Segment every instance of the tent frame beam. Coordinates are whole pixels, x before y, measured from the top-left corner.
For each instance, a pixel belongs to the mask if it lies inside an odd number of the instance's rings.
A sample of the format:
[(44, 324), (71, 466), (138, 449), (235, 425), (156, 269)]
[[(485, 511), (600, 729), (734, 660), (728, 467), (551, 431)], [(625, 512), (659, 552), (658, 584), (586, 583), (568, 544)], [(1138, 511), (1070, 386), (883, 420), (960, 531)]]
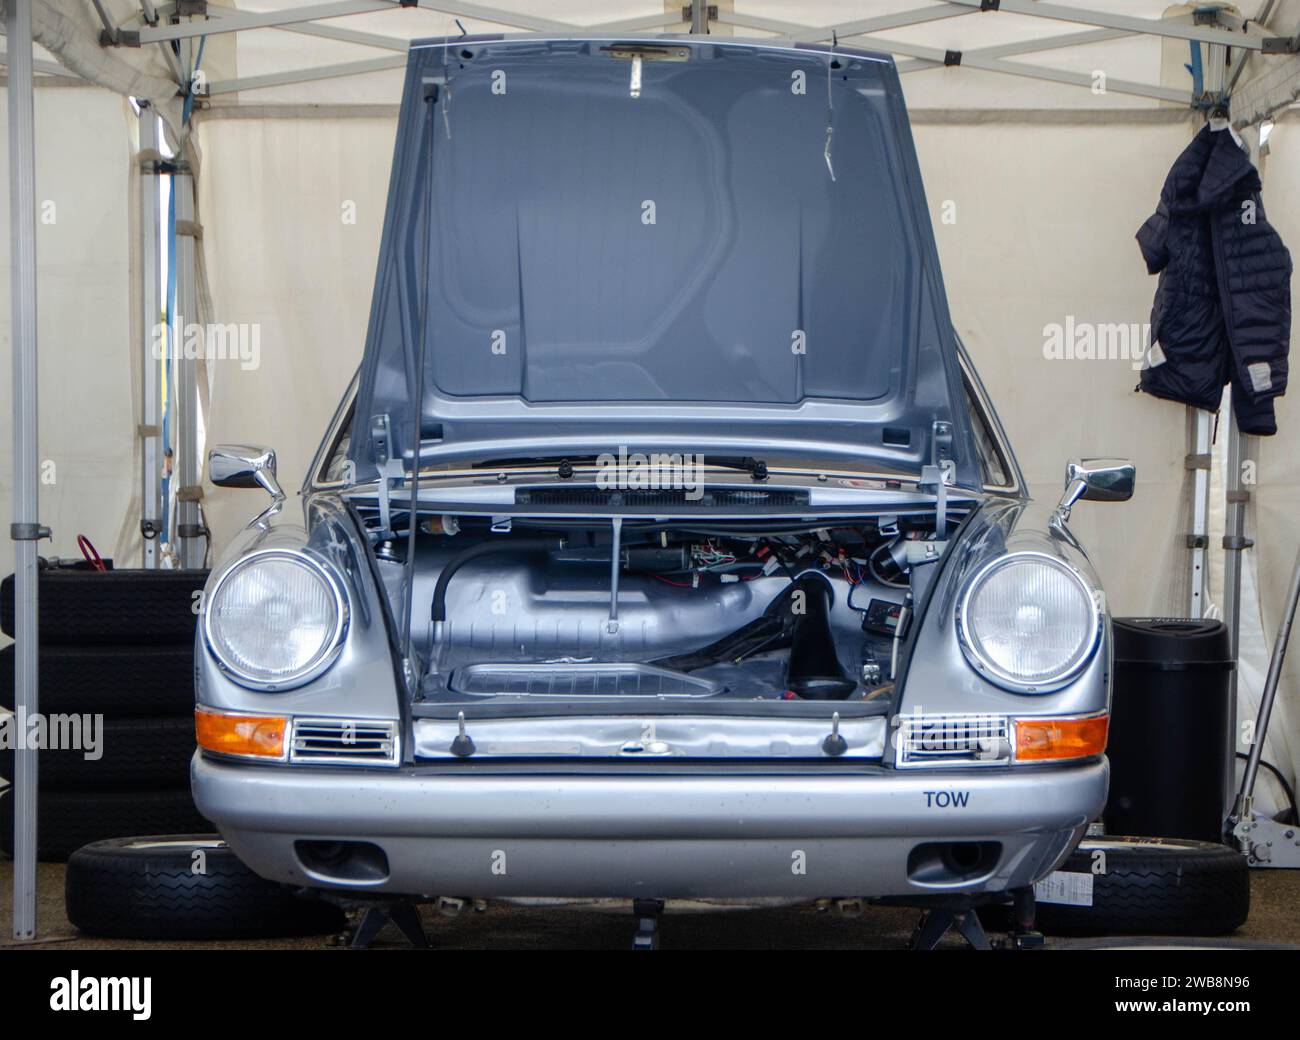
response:
[[(998, 0), (997, 11), (1105, 28), (1120, 29), (1133, 34), (1152, 35), (1261, 51), (1265, 50), (1267, 40), (1277, 39), (1249, 30), (1244, 20), (1236, 20), (1243, 31), (1236, 31), (1199, 24), (1182, 24), (1172, 19), (1150, 19), (1034, 0)], [(1226, 23), (1232, 16), (1217, 10), (1209, 10), (1204, 13), (1219, 23)], [(976, 11), (981, 10), (982, 0), (948, 0)]]
[(14, 666), (16, 731), (21, 737), (14, 750), (14, 811), (12, 936), (22, 942), (36, 938), (36, 899), (38, 751), (27, 742), (27, 721), (39, 713), (38, 674), (38, 540), (49, 533), (39, 523), (38, 452), (38, 386), (34, 114), (32, 18), (30, 4), (9, 2), (5, 19), (8, 42), (8, 131), (10, 196), (11, 319), (13, 423), (13, 489), (11, 539), (14, 544), (15, 661)]
[[(949, 52), (933, 47), (912, 44), (890, 39), (854, 34), (855, 44), (881, 50), (888, 53), (924, 61), (933, 66), (956, 64), (988, 71), (1094, 89), (1096, 85), (1093, 76), (1021, 62), (1009, 62), (987, 54), (993, 48), (979, 49), (967, 52)], [(1190, 92), (1107, 77), (1104, 91), (1184, 104), (1193, 103)], [(746, 15), (719, 11), (717, 20), (724, 24), (773, 32), (784, 38), (794, 40), (802, 30), (801, 26)], [(1008, 49), (1020, 44), (998, 45), (998, 53), (1013, 53)], [(837, 27), (826, 27), (824, 31), (839, 36)], [(1044, 39), (1042, 49), (1051, 49), (1052, 45)], [(952, 54), (958, 54), (957, 61), (952, 60)], [(844, 23), (848, 26), (861, 23)]]
[[(1100, 84), (1090, 75), (1023, 62), (1004, 61), (1011, 56), (1097, 43), (1130, 35), (1145, 35), (1214, 44), (1267, 54), (1294, 50), (1294, 40), (1265, 35), (1248, 20), (1214, 8), (1175, 18), (1148, 19), (1039, 0), (942, 0), (925, 7), (816, 27), (718, 9), (700, 0), (693, 0), (679, 16), (676, 11), (615, 22), (585, 26), (454, 0), (437, 0), (416, 10), (472, 18), (527, 31), (562, 34), (635, 33), (685, 23), (693, 34), (707, 33), (710, 22), (766, 32), (796, 44), (848, 40), (908, 59), (899, 66), (903, 73), (956, 64), (996, 73), (1098, 90)], [(137, 46), (261, 28), (271, 28), (403, 53), (410, 43), (396, 37), (319, 24), (323, 20), (403, 8), (400, 0), (332, 0), (293, 9), (253, 13), (212, 3), (208, 18), (163, 25), (159, 16), (170, 4), (155, 9), (149, 22), (150, 3), (145, 5), (145, 24), (137, 31), (105, 29), (104, 46)], [(1089, 26), (1092, 30), (955, 52), (874, 37), (870, 34), (971, 14), (1003, 12)], [(376, 58), (222, 81), (211, 86), (208, 93), (219, 94), (356, 75), (400, 67), (396, 59)], [(1193, 106), (1198, 101), (1190, 93), (1157, 85), (1107, 78), (1103, 91)]]

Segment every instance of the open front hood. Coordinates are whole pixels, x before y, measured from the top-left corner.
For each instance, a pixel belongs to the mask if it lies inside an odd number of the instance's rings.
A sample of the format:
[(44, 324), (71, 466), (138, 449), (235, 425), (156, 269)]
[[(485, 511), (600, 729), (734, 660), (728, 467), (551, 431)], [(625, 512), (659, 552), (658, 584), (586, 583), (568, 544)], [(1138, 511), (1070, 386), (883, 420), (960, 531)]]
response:
[(692, 38), (617, 40), (468, 38), (419, 42), (411, 49), (350, 453), (360, 479), (372, 475), (385, 457), (411, 458), (418, 396), (423, 460), (577, 455), (619, 451), (698, 451), (877, 465), (912, 473), (939, 457), (953, 460), (958, 484), (979, 483), (956, 347), (897, 72), (888, 58), (843, 48), (780, 47)]

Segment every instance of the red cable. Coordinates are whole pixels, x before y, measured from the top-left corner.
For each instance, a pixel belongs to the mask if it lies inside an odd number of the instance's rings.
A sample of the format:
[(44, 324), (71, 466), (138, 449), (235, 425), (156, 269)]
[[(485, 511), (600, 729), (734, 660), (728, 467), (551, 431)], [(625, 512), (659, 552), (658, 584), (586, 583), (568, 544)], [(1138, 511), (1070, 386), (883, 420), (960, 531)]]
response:
[(655, 579), (672, 586), (683, 588), (691, 588), (695, 587), (692, 583), (677, 582), (657, 574), (651, 576), (655, 578)]
[(106, 572), (107, 568), (93, 544), (88, 537), (83, 534), (78, 534), (76, 541), (84, 559), (97, 571)]

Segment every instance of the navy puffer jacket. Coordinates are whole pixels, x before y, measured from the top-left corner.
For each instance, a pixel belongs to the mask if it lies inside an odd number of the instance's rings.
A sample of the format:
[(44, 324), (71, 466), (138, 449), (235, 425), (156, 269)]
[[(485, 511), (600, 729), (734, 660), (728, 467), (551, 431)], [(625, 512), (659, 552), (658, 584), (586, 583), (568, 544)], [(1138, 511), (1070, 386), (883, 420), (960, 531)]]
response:
[(1291, 313), (1290, 296), (1291, 258), (1279, 235), (1264, 217), (1258, 172), (1228, 130), (1213, 131), (1207, 124), (1178, 158), (1164, 183), (1158, 208), (1136, 235), (1149, 272), (1160, 275), (1152, 313), (1151, 348), (1140, 377), (1143, 391), (1212, 411), (1219, 408), (1224, 384), (1233, 383), (1233, 407), (1241, 431), (1265, 435), (1277, 432), (1271, 399), (1286, 392)]

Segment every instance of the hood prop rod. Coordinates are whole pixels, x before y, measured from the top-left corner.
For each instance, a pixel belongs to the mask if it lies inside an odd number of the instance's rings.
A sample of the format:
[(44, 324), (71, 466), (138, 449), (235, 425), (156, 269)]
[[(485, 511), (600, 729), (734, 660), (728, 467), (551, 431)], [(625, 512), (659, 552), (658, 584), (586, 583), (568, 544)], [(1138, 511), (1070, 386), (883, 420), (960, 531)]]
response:
[(606, 630), (609, 635), (615, 635), (619, 632), (618, 601), (620, 579), (621, 547), (623, 517), (615, 515), (612, 519), (610, 594), (609, 616), (606, 625)]

